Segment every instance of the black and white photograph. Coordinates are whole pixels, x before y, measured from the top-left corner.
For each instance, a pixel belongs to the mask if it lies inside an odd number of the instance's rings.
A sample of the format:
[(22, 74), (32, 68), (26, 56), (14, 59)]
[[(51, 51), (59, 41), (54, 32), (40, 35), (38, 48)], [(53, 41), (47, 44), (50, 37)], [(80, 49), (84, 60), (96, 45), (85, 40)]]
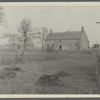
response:
[(96, 3), (90, 3), (86, 2), (82, 3), (76, 2), (78, 3), (72, 2), (29, 2), (25, 3), (23, 2), (19, 3), (15, 3), (0, 3), (0, 94), (29, 94), (33, 95), (40, 94), (55, 94), (59, 95), (62, 94), (66, 95), (71, 94), (100, 94), (100, 2)]

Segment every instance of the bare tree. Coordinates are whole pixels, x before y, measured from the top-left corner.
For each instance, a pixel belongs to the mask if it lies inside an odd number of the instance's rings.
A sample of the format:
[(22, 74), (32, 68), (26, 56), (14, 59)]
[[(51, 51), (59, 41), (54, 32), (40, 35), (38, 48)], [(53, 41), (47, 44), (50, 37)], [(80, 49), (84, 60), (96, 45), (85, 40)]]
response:
[[(3, 27), (7, 27), (7, 22), (5, 18), (4, 9), (1, 5), (0, 8), (0, 25), (5, 26)], [(2, 34), (4, 35), (0, 37), (1, 38), (3, 39), (4, 38), (8, 37), (8, 34), (4, 33), (6, 34)]]
[(14, 47), (18, 45), (16, 44), (18, 44), (20, 40), (19, 41), (20, 35), (18, 34), (13, 34), (7, 33), (6, 35), (6, 32), (3, 36), (3, 38), (8, 38), (9, 44), (12, 45), (13, 50), (16, 48)]
[(3, 24), (4, 26), (5, 20), (4, 8), (0, 6), (0, 24)]
[(48, 33), (48, 29), (45, 27), (41, 27), (43, 28), (37, 28), (37, 32), (38, 30), (37, 34), (39, 35), (41, 43), (42, 49), (44, 49), (44, 46), (45, 38)]
[(29, 41), (32, 34), (31, 33), (31, 20), (27, 19), (23, 19), (20, 24), (18, 28), (18, 32), (21, 34), (22, 38), (23, 48), (21, 56), (22, 54), (21, 58), (22, 56), (22, 60), (27, 47), (27, 45), (28, 39)]

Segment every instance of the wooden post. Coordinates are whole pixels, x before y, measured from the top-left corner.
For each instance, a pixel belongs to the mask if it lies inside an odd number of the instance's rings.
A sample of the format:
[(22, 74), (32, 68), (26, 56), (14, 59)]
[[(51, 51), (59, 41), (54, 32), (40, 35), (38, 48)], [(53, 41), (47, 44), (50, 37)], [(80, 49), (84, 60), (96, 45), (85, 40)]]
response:
[(98, 91), (99, 94), (100, 92), (100, 54), (97, 54), (97, 64), (96, 69), (97, 79), (97, 83), (98, 87), (97, 85)]

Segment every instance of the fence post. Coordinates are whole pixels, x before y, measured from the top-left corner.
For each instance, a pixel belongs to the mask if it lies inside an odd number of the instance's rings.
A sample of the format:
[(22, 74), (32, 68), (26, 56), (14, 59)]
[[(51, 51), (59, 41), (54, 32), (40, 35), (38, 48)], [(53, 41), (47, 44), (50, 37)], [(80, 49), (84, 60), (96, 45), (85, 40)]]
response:
[(97, 83), (98, 93), (100, 93), (100, 54), (97, 54), (97, 64), (96, 69), (97, 79)]

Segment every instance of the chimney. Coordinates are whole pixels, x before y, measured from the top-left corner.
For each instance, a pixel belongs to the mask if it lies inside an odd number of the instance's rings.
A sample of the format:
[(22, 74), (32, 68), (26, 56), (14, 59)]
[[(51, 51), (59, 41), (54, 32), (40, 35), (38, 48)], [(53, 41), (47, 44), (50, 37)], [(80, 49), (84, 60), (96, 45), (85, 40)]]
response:
[(50, 29), (50, 33), (52, 33), (52, 29)]
[(84, 30), (84, 26), (82, 26), (81, 30), (83, 33)]

